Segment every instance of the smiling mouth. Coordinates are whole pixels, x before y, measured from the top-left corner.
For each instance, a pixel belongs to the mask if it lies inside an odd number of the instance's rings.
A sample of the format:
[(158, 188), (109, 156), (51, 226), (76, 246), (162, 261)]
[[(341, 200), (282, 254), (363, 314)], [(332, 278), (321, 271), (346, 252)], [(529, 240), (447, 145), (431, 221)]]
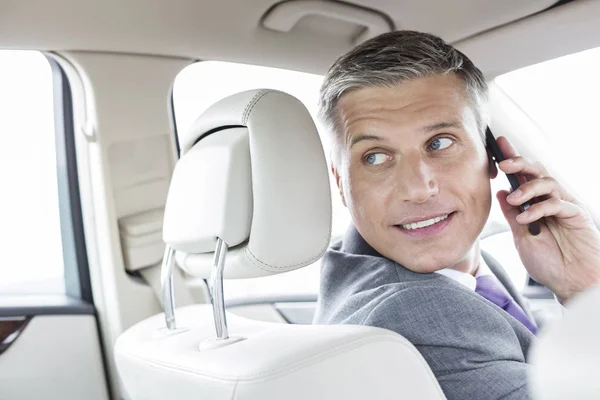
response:
[(440, 216), (425, 220), (415, 222), (408, 224), (402, 224), (394, 225), (400, 228), (407, 230), (417, 230), (429, 227), (437, 224), (445, 220), (455, 213), (453, 211), (452, 213), (445, 215)]

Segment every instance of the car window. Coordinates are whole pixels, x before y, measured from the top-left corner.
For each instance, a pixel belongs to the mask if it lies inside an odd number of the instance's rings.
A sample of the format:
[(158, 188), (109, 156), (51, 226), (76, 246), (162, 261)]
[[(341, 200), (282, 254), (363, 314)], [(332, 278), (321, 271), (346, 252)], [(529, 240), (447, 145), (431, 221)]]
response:
[(2, 188), (0, 199), (0, 235), (2, 243), (2, 261), (0, 265), (0, 295), (33, 293), (37, 294), (64, 293), (65, 289), (58, 189), (56, 139), (54, 121), (53, 82), (51, 66), (43, 54), (32, 51), (0, 51), (0, 108), (3, 112), (0, 121), (0, 184)]
[[(549, 153), (544, 156), (549, 161), (546, 166), (581, 200), (593, 211), (595, 206), (600, 200), (600, 190), (596, 182), (599, 168), (593, 163), (597, 158), (596, 146), (600, 144), (600, 129), (595, 119), (599, 103), (597, 97), (600, 90), (600, 48), (597, 48), (551, 60), (510, 72), (496, 78), (494, 82), (542, 131), (545, 143), (539, 143), (538, 147)], [(499, 235), (484, 241), (483, 247), (500, 261), (518, 287), (524, 287), (527, 275), (515, 249), (511, 235)]]
[(598, 158), (597, 147), (600, 143), (600, 127), (596, 121), (599, 105), (598, 97), (600, 92), (600, 48), (594, 49), (566, 56), (523, 68), (498, 77), (495, 82), (541, 129), (545, 133), (549, 143), (547, 147), (551, 153), (552, 167), (589, 207), (593, 207), (600, 202), (600, 187), (596, 184), (599, 169), (595, 162)]
[[(275, 68), (214, 61), (207, 61), (193, 64), (184, 69), (176, 78), (173, 89), (173, 97), (174, 115), (177, 132), (183, 135), (202, 112), (215, 102), (229, 95), (242, 91), (261, 88), (269, 88), (284, 91), (298, 98), (307, 108), (315, 120), (321, 136), (325, 152), (329, 162), (330, 147), (323, 128), (317, 119), (317, 108), (319, 89), (323, 80), (322, 76)], [(288, 273), (262, 278), (238, 280), (226, 280), (224, 285), (225, 297), (231, 299), (271, 296), (312, 294), (317, 293), (319, 281), (319, 262), (311, 266)], [(350, 221), (349, 213), (342, 203), (335, 183), (330, 173), (333, 207), (333, 224), (332, 235), (335, 240), (343, 235)], [(487, 225), (497, 230), (508, 229), (505, 220), (494, 198), (491, 215)], [(507, 182), (497, 179), (491, 182), (495, 192), (501, 188), (506, 188)]]

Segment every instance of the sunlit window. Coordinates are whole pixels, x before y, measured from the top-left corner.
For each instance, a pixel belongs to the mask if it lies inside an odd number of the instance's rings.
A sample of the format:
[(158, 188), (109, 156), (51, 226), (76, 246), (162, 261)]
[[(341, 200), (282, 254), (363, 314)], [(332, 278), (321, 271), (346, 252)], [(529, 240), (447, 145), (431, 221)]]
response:
[(2, 191), (0, 198), (0, 237), (3, 258), (0, 264), (0, 295), (32, 293), (65, 293), (64, 273), (58, 195), (56, 151), (53, 106), (53, 86), (51, 66), (42, 53), (31, 51), (0, 51), (0, 107), (2, 117), (0, 121), (0, 184)]
[[(588, 207), (594, 207), (600, 199), (600, 190), (596, 184), (598, 168), (593, 165), (597, 158), (596, 146), (600, 144), (600, 129), (594, 119), (600, 104), (597, 98), (600, 91), (600, 48), (566, 56), (523, 68), (497, 77), (494, 83), (542, 130), (544, 143), (537, 143), (537, 150), (552, 153), (544, 155), (551, 165), (547, 164), (578, 197), (586, 203)], [(498, 235), (485, 241), (483, 247), (501, 262), (517, 287), (524, 287), (526, 279), (526, 273), (515, 249), (511, 235)], [(528, 140), (532, 146), (536, 146), (536, 141)], [(501, 211), (497, 207), (496, 212), (501, 217)]]
[(600, 144), (600, 126), (596, 118), (600, 109), (600, 47), (545, 62), (514, 71), (496, 78), (496, 83), (548, 136), (552, 143), (549, 147), (553, 153), (552, 160), (553, 167), (561, 176), (589, 206), (594, 207), (600, 202), (600, 189), (597, 183), (599, 169), (595, 162), (599, 158), (597, 149)]

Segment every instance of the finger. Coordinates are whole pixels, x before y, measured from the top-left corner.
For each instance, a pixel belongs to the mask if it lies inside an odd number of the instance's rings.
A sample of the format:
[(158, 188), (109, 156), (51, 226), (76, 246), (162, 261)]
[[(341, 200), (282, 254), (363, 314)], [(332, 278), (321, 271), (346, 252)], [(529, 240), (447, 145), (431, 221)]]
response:
[(519, 206), (526, 202), (531, 200), (536, 197), (545, 196), (562, 198), (563, 190), (559, 183), (554, 179), (550, 177), (543, 177), (545, 178), (536, 179), (523, 184), (516, 190), (507, 197), (507, 202), (514, 206)]
[(553, 216), (562, 219), (566, 219), (580, 216), (581, 212), (581, 208), (574, 204), (555, 197), (553, 197), (547, 200), (531, 205), (528, 210), (524, 211), (516, 217), (516, 221), (520, 224), (527, 224), (545, 217)]
[(521, 237), (526, 233), (527, 227), (520, 224), (516, 219), (516, 218), (521, 212), (519, 208), (511, 205), (507, 202), (506, 198), (509, 192), (505, 190), (500, 190), (496, 195), (502, 211), (510, 227), (514, 237)]
[(519, 155), (518, 151), (517, 150), (507, 138), (503, 136), (499, 136), (496, 140), (501, 151), (504, 156), (505, 160)]
[(536, 161), (532, 161), (520, 156), (516, 156), (511, 158), (508, 158), (500, 163), (499, 164), (500, 169), (504, 172), (508, 174), (520, 174), (525, 176), (529, 178), (539, 178), (544, 177), (549, 175), (547, 170), (542, 163)]

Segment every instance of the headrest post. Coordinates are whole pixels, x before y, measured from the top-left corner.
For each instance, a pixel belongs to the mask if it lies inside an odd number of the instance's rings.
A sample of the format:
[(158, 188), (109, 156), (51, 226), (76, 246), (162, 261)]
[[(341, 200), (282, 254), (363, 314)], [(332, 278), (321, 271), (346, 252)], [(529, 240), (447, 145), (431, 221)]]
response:
[(211, 300), (213, 307), (213, 313), (217, 338), (221, 340), (225, 340), (229, 338), (226, 320), (223, 287), (223, 273), (225, 262), (226, 254), (228, 250), (228, 246), (222, 238), (217, 238), (216, 248), (211, 276)]
[(176, 330), (174, 295), (173, 280), (174, 257), (175, 251), (170, 245), (167, 245), (164, 253), (162, 266), (161, 269), (161, 276), (162, 298), (166, 324), (168, 330)]

